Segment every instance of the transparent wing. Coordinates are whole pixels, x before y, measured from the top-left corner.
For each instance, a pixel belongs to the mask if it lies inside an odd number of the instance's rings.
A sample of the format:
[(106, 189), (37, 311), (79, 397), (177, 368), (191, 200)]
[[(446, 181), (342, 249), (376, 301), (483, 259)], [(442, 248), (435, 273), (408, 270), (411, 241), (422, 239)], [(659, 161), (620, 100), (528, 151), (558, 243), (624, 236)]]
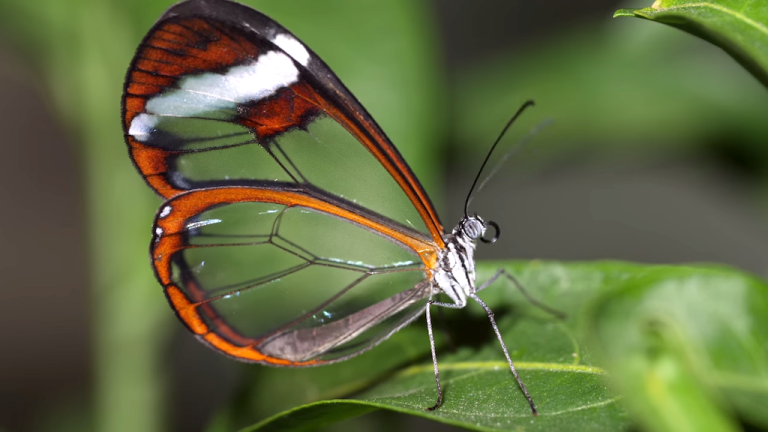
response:
[(299, 188), (280, 188), (233, 187), (198, 190), (176, 196), (162, 206), (156, 218), (152, 254), (155, 270), (177, 315), (198, 337), (214, 348), (241, 360), (288, 366), (304, 366), (341, 360), (374, 346), (422, 313), (431, 288), (428, 279), (429, 269), (435, 266), (435, 247), (419, 237), (396, 231), (372, 218), (362, 216), (327, 197), (321, 200)]
[(126, 78), (123, 102), (123, 126), (132, 159), (150, 186), (166, 198), (194, 189), (241, 185), (265, 187), (274, 182), (291, 183), (309, 193), (332, 195), (339, 200), (360, 205), (386, 218), (401, 229), (420, 233), (442, 247), (442, 227), (428, 197), (403, 159), (382, 131), (327, 66), (292, 34), (267, 17), (245, 6), (220, 0), (193, 0), (170, 8), (147, 35), (137, 51)]

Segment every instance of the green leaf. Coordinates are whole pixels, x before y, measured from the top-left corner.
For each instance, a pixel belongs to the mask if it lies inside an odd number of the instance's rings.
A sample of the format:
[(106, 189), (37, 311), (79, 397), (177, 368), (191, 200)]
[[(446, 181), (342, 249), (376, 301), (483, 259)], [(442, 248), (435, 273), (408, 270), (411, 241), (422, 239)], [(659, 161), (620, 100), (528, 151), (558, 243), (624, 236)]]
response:
[(639, 420), (652, 430), (665, 431), (740, 430), (734, 415), (748, 422), (768, 428), (768, 333), (768, 288), (764, 282), (737, 272), (721, 268), (656, 267), (640, 273), (620, 284), (597, 301), (587, 313), (589, 334), (593, 335), (619, 387)]
[[(446, 423), (470, 427), (475, 423), (490, 428), (509, 427), (535, 420), (545, 429), (570, 416), (580, 408), (589, 413), (590, 421), (609, 426), (622, 425), (624, 416), (603, 383), (603, 371), (594, 365), (575, 338), (575, 318), (562, 322), (539, 310), (531, 308), (529, 303), (506, 282), (482, 292), (483, 298), (495, 311), (499, 324), (522, 376), (538, 401), (541, 415), (537, 420), (532, 417), (526, 401), (508, 370), (484, 311), (475, 303), (464, 310), (446, 314), (451, 335), (459, 349), (455, 354), (441, 348), (439, 357), (446, 394), (444, 404), (437, 412), (427, 413), (425, 408), (434, 404), (436, 393), (426, 330), (423, 320), (410, 326), (370, 352), (343, 363), (327, 367), (308, 369), (259, 369), (256, 381), (250, 382), (248, 395), (238, 399), (219, 427), (210, 430), (231, 430), (233, 426), (242, 426), (253, 411), (259, 411), (264, 418), (280, 410), (264, 411), (266, 405), (276, 409), (279, 403), (288, 403), (282, 409), (287, 411), (255, 427), (286, 428), (298, 417), (317, 416), (311, 423), (320, 422), (327, 415), (335, 418), (348, 411), (350, 403), (436, 419)], [(534, 264), (521, 268), (514, 268), (522, 281), (537, 292), (537, 297), (567, 313), (576, 312), (587, 295), (571, 296), (583, 289), (567, 282), (563, 286), (557, 282), (561, 276), (568, 276), (564, 266), (557, 264)], [(579, 278), (590, 295), (599, 292), (601, 283), (593, 277), (610, 279), (610, 272), (601, 274), (589, 270)], [(309, 405), (296, 409), (290, 407), (320, 399), (335, 399), (356, 393), (355, 400)], [(500, 264), (482, 264), (479, 269), (479, 280), (488, 279)], [(557, 396), (549, 378), (551, 374), (557, 377)], [(435, 312), (436, 328), (440, 329), (439, 315)], [(556, 417), (548, 416), (554, 412), (561, 412)]]
[[(436, 393), (425, 328), (420, 324), (405, 329), (406, 339), (393, 338), (365, 355), (331, 367), (300, 370), (266, 370), (278, 379), (247, 401), (240, 398), (241, 408), (254, 410), (269, 399), (280, 378), (284, 387), (307, 389), (315, 398), (299, 395), (294, 406), (243, 429), (247, 431), (297, 430), (312, 429), (380, 409), (421, 417), (472, 430), (494, 431), (507, 430), (627, 430), (632, 417), (655, 430), (729, 430), (739, 423), (736, 417), (758, 425), (767, 425), (763, 407), (768, 405), (768, 287), (764, 282), (729, 268), (705, 266), (690, 267), (647, 266), (615, 262), (579, 263), (533, 262), (525, 264), (481, 263), (478, 268), (478, 280), (488, 279), (501, 264), (514, 273), (536, 298), (568, 314), (563, 321), (531, 305), (509, 282), (498, 282), (480, 294), (494, 312), (519, 373), (538, 406), (540, 415), (534, 418), (508, 368), (482, 308), (473, 304), (464, 310), (448, 314), (449, 332), (460, 349), (452, 353), (445, 345), (437, 351), (446, 398), (442, 407), (433, 413), (424, 410), (435, 402)], [(211, 430), (230, 430), (243, 421), (223, 416)], [(347, 364), (353, 372), (341, 378)]]
[(616, 12), (614, 16), (634, 16), (663, 23), (683, 30), (717, 45), (727, 52), (766, 86), (768, 86), (768, 3), (763, 1), (745, 0), (716, 0), (705, 2), (685, 0), (657, 0), (651, 7), (639, 9), (623, 9)]

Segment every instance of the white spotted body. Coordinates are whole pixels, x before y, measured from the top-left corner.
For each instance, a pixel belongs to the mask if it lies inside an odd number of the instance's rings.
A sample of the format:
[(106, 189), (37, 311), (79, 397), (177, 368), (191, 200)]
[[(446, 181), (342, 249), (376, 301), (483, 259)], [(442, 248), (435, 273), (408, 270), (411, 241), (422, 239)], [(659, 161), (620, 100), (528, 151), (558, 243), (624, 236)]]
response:
[(457, 307), (464, 307), (467, 303), (467, 299), (476, 293), (474, 252), (476, 245), (474, 241), (485, 233), (485, 223), (478, 217), (464, 217), (451, 233), (444, 237), (446, 247), (438, 252), (438, 267), (432, 278), (434, 293), (441, 292), (445, 293)]

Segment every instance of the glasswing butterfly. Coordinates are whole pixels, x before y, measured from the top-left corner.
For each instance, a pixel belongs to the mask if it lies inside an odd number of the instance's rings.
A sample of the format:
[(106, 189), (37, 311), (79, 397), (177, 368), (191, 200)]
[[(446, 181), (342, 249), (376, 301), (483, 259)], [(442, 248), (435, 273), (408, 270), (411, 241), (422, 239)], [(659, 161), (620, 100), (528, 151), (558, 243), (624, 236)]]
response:
[[(173, 6), (164, 13), (141, 42), (127, 72), (122, 103), (124, 135), (132, 161), (149, 186), (166, 200), (156, 214), (150, 250), (152, 267), (175, 314), (202, 343), (237, 360), (287, 367), (313, 366), (342, 361), (370, 349), (426, 312), (438, 397), (435, 410), (442, 400), (429, 305), (461, 309), (471, 297), (486, 310), (514, 375), (535, 414), (535, 406), (514, 367), (488, 306), (475, 294), (502, 275), (516, 281), (502, 270), (481, 286), (476, 286), (473, 254), (476, 240), (494, 241), (499, 233), (497, 225), (466, 213), (449, 235), (444, 233), (436, 211), (414, 174), (385, 134), (327, 65), (295, 36), (273, 20), (249, 7), (224, 0), (191, 0)], [(495, 228), (495, 238), (484, 239), (487, 226)], [(451, 302), (437, 302), (432, 299), (443, 292)]]

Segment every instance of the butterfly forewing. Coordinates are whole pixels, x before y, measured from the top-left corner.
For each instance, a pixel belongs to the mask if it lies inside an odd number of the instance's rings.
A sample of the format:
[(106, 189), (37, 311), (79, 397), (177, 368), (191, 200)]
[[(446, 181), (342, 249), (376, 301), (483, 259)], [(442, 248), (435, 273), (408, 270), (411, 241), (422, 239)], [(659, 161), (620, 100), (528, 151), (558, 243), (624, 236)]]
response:
[(258, 185), (276, 181), (293, 183), (309, 191), (318, 189), (371, 210), (401, 226), (421, 233), (440, 245), (442, 228), (428, 199), (405, 163), (377, 126), (322, 62), (291, 34), (258, 12), (233, 3), (217, 2), (216, 12), (207, 11), (205, 1), (195, 1), (173, 8), (156, 24), (140, 46), (126, 80), (124, 126), (134, 162), (152, 187), (167, 198), (184, 191), (215, 186)]

